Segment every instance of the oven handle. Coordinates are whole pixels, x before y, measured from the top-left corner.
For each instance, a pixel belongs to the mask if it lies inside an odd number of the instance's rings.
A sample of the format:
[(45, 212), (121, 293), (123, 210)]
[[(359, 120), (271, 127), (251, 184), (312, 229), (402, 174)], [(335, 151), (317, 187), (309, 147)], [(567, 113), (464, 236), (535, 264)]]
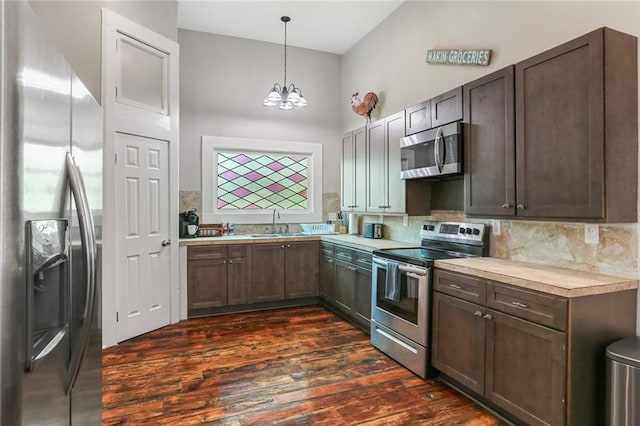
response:
[[(401, 272), (412, 273), (418, 275), (417, 279), (427, 275), (427, 271), (421, 268), (411, 267), (400, 264), (398, 268)], [(372, 262), (377, 265), (381, 266), (385, 268), (387, 267), (388, 263), (378, 258), (374, 257)]]

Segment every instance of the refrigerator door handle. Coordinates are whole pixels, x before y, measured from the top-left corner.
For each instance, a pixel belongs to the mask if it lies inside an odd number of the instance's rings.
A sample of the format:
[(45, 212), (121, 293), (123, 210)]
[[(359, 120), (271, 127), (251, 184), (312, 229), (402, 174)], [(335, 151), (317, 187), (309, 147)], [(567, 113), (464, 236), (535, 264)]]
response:
[(97, 253), (95, 231), (92, 214), (89, 206), (84, 183), (81, 172), (70, 153), (66, 153), (66, 165), (69, 182), (77, 210), (83, 253), (84, 267), (83, 271), (86, 276), (86, 282), (87, 288), (81, 333), (80, 346), (72, 351), (65, 392), (69, 394), (76, 381), (81, 364), (87, 349), (90, 337), (91, 328), (94, 318), (96, 299), (97, 267), (96, 263)]

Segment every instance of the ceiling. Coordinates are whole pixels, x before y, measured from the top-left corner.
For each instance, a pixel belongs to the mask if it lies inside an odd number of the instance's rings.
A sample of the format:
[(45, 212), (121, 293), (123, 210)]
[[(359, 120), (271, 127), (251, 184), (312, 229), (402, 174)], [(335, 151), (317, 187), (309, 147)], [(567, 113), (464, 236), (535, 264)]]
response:
[(304, 0), (290, 1), (254, 1), (178, 0), (178, 28), (282, 44), (284, 40), (284, 25), (279, 18), (284, 15), (290, 16), (291, 20), (287, 25), (287, 45), (339, 54), (343, 54), (394, 11), (403, 1), (368, 0), (350, 1), (329, 0), (321, 1)]

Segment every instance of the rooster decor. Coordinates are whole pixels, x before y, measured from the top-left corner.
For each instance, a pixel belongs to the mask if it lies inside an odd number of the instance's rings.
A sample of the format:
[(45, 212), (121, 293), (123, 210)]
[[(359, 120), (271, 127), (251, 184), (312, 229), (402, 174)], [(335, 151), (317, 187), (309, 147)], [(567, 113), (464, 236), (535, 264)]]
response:
[(362, 102), (358, 96), (360, 92), (357, 92), (352, 95), (351, 100), (352, 108), (355, 113), (362, 116), (366, 117), (367, 121), (370, 121), (371, 112), (376, 106), (378, 102), (378, 96), (373, 92), (368, 92), (364, 97)]

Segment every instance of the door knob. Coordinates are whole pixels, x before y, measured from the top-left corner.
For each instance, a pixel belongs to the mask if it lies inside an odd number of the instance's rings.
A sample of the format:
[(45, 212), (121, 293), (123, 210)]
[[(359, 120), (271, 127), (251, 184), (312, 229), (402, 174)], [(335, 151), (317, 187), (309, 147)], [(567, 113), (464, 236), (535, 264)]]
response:
[(171, 243), (171, 241), (169, 240), (163, 240), (161, 244), (164, 247), (169, 246)]

